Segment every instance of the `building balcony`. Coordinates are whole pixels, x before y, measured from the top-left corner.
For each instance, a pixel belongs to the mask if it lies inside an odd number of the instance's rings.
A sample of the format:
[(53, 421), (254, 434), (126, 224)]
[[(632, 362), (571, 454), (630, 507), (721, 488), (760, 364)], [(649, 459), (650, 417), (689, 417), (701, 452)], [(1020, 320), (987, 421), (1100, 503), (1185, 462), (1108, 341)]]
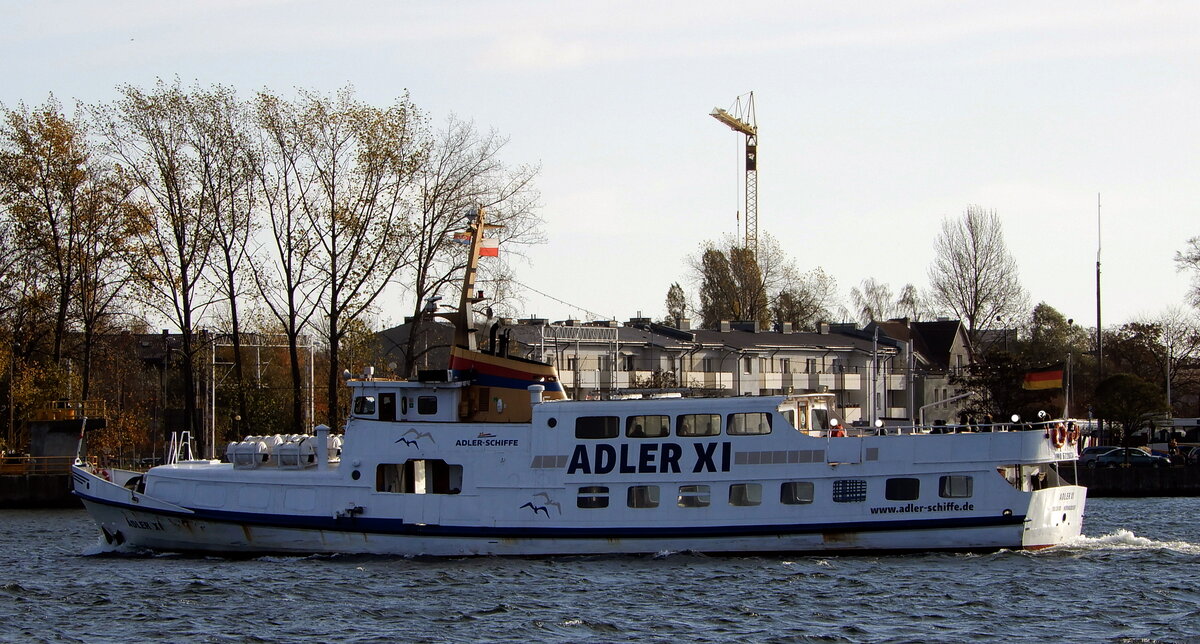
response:
[(695, 387), (715, 389), (731, 389), (733, 386), (733, 374), (726, 372), (712, 372), (688, 371), (683, 374), (681, 386), (688, 387)]
[(810, 373), (808, 376), (808, 389), (816, 391), (820, 391), (822, 387), (829, 390), (836, 389), (836, 374), (830, 373)]

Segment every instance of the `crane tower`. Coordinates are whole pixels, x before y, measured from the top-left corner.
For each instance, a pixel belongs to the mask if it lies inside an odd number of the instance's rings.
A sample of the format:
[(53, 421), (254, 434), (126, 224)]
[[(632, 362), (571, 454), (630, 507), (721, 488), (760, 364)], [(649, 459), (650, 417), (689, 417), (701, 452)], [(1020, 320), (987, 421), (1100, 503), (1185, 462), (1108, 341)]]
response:
[(745, 143), (744, 147), (745, 163), (745, 245), (757, 260), (758, 241), (757, 228), (757, 130), (753, 91), (736, 98), (730, 112), (720, 108), (714, 108), (710, 115), (734, 131), (745, 135)]

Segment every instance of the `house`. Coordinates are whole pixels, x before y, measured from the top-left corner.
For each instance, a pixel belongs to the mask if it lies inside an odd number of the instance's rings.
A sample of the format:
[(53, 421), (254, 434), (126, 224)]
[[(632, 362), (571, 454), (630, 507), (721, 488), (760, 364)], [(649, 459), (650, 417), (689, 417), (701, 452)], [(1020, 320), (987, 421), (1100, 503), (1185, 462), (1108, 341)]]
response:
[[(840, 418), (845, 422), (869, 422), (875, 419), (913, 419), (920, 406), (952, 396), (947, 377), (970, 357), (960, 323), (908, 323), (859, 329), (854, 324), (823, 325), (815, 332), (796, 332), (787, 324), (765, 330), (753, 322), (722, 322), (717, 329), (691, 329), (686, 320), (677, 328), (657, 324), (646, 318), (633, 318), (622, 324), (613, 320), (589, 322), (530, 318), (518, 320), (502, 319), (477, 333), (481, 348), (507, 341), (510, 353), (555, 364), (564, 387), (573, 399), (594, 398), (637, 389), (674, 389), (702, 395), (758, 395), (823, 392), (834, 393)], [(420, 350), (431, 347), (421, 358), (434, 366), (442, 364), (453, 333), (448, 324), (422, 323)], [(380, 333), (384, 364), (400, 361), (408, 323)]]
[(942, 319), (926, 322), (916, 322), (903, 318), (868, 325), (867, 330), (878, 328), (882, 334), (913, 347), (909, 369), (912, 379), (912, 407), (920, 420), (921, 410), (925, 410), (925, 420), (953, 422), (968, 401), (958, 397), (964, 393), (950, 382), (953, 377), (962, 373), (972, 363), (972, 348), (966, 328), (959, 320)]

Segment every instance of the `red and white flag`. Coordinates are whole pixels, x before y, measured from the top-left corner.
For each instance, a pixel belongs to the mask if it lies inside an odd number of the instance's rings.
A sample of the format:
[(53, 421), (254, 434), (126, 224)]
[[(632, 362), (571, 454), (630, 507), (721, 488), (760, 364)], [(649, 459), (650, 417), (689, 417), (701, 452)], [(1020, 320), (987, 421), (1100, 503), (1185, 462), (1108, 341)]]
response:
[(490, 238), (483, 238), (481, 242), (479, 254), (482, 257), (498, 257), (498, 239)]

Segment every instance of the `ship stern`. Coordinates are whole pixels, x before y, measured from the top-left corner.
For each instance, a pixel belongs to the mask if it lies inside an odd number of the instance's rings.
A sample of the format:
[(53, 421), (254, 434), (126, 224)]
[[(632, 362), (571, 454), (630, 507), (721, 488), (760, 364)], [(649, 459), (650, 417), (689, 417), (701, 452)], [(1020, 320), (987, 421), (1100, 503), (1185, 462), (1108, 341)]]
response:
[(1022, 534), (1022, 547), (1026, 549), (1039, 549), (1064, 544), (1079, 537), (1082, 532), (1082, 525), (1087, 493), (1087, 487), (1073, 485), (1068, 485), (1033, 491)]

